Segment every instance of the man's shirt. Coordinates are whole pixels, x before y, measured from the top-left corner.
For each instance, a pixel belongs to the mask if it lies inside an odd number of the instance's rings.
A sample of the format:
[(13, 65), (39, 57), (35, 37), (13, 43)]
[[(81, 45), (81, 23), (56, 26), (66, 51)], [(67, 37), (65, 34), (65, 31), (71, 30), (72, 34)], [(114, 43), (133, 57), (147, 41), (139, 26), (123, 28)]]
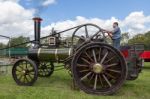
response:
[(112, 39), (116, 39), (121, 38), (121, 31), (119, 27), (116, 27), (115, 29), (114, 27)]

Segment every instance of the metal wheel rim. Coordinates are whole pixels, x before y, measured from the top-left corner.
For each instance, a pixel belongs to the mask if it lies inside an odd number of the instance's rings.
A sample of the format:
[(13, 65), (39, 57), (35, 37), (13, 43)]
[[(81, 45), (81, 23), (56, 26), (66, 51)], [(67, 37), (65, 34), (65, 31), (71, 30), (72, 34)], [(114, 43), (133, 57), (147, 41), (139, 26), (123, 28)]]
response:
[[(117, 70), (109, 69), (109, 72), (106, 69), (105, 72), (104, 72), (97, 74), (96, 72), (96, 74), (91, 71), (91, 68), (89, 71), (85, 69), (86, 68), (89, 68), (90, 65), (88, 67), (84, 66), (86, 65), (78, 64), (78, 67), (77, 66), (78, 61), (73, 62), (74, 65), (72, 66), (74, 67), (72, 71), (73, 71), (74, 74), (75, 72), (74, 76), (77, 81), (76, 81), (79, 85), (80, 88), (82, 85), (82, 89), (86, 92), (88, 93), (99, 94), (109, 94), (114, 92), (114, 90), (117, 90), (116, 86), (119, 86), (120, 87), (123, 83), (126, 78), (126, 70), (127, 72), (126, 68), (122, 67), (120, 67), (125, 69), (123, 71), (123, 69), (119, 71)], [(82, 52), (87, 53), (85, 52), (84, 51), (92, 47), (95, 47), (102, 48), (98, 45), (94, 46), (92, 46), (92, 43), (91, 46), (87, 47), (86, 49), (85, 49), (81, 52), (80, 53), (81, 49), (79, 52), (76, 58), (81, 62), (81, 60), (87, 63), (88, 65), (88, 62), (85, 59), (81, 58), (83, 59), (78, 59), (82, 53)], [(117, 74), (113, 73), (110, 73), (111, 72), (121, 73), (120, 74), (116, 79), (118, 79), (112, 83), (112, 82), (115, 78)], [(87, 84), (87, 80), (91, 81), (92, 82), (93, 80), (92, 87), (89, 87), (90, 85)], [(103, 48), (104, 50), (104, 48), (110, 51), (109, 54), (111, 51), (111, 49), (109, 47), (105, 46), (103, 46)], [(110, 67), (108, 68), (112, 68), (111, 65), (114, 66), (117, 64), (106, 64)], [(91, 60), (87, 54), (88, 61)], [(121, 63), (120, 64), (124, 64), (125, 66), (125, 62), (121, 62), (120, 60)], [(93, 55), (93, 61), (95, 61), (94, 58), (95, 55)], [(104, 82), (105, 84), (102, 87), (102, 85)], [(117, 55), (115, 51), (113, 51), (116, 55)], [(96, 57), (100, 57), (97, 55), (96, 53)], [(102, 58), (103, 61), (106, 60)], [(106, 45), (107, 44), (103, 44), (101, 45)], [(107, 54), (103, 55), (103, 58), (105, 55)], [(85, 68), (83, 69), (81, 69), (82, 68), (84, 67)], [(89, 63), (89, 65), (90, 64), (92, 63)], [(80, 69), (76, 69), (78, 68), (79, 68)], [(92, 51), (91, 53), (93, 53)], [(119, 66), (118, 64), (117, 66)], [(124, 65), (120, 65), (122, 66)], [(111, 61), (111, 58), (110, 59)], [(107, 60), (108, 62), (108, 59)], [(74, 70), (75, 69), (77, 70)], [(88, 89), (87, 87), (88, 86)]]
[(46, 77), (50, 76), (53, 72), (54, 71), (54, 67), (53, 63), (47, 62), (49, 63), (46, 62), (42, 62), (44, 63), (40, 63), (38, 69), (38, 75), (41, 77)]
[(17, 84), (22, 85), (31, 85), (36, 81), (37, 77), (37, 72), (35, 66), (35, 64), (30, 61), (26, 59), (23, 59), (19, 60), (15, 63), (12, 71), (14, 80), (15, 80)]

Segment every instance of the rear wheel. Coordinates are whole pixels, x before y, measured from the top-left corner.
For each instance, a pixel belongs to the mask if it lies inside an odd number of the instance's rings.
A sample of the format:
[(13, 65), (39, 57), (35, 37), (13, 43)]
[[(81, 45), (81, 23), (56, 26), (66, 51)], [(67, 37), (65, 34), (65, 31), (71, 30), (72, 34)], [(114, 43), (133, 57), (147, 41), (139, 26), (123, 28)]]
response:
[(29, 59), (21, 59), (17, 61), (16, 61), (14, 65), (13, 64), (12, 74), (13, 78), (18, 85), (30, 86), (33, 85), (35, 81), (36, 81), (38, 76), (37, 76), (38, 74), (37, 67), (35, 63), (31, 60)]
[(41, 77), (47, 77), (51, 76), (54, 70), (54, 64), (51, 62), (41, 62), (38, 67), (38, 76)]
[(142, 58), (138, 58), (136, 61), (136, 66), (138, 69), (139, 74), (141, 72), (143, 67), (144, 67), (144, 60)]
[(90, 43), (79, 49), (76, 53), (72, 61), (72, 68), (73, 76), (78, 87), (85, 92), (91, 94), (105, 95), (112, 94), (118, 90), (123, 84), (126, 79), (127, 71), (127, 67), (125, 61), (123, 57), (118, 50), (111, 46), (106, 44), (100, 43)]
[(136, 61), (135, 65), (136, 65), (134, 69), (133, 70), (135, 71), (130, 71), (132, 72), (128, 74), (127, 79), (128, 80), (135, 80), (139, 77), (139, 73), (141, 73), (143, 67), (144, 61), (143, 63), (143, 59), (139, 58), (134, 60)]

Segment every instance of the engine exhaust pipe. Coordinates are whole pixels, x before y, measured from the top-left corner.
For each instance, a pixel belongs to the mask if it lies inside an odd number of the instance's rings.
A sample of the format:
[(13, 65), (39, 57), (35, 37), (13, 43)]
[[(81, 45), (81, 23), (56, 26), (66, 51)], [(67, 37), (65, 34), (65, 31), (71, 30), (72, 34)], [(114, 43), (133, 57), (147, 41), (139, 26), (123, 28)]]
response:
[(40, 46), (40, 41), (41, 27), (41, 23), (42, 19), (39, 17), (35, 17), (34, 19), (33, 17), (34, 25), (34, 39), (35, 41), (34, 48), (39, 48)]

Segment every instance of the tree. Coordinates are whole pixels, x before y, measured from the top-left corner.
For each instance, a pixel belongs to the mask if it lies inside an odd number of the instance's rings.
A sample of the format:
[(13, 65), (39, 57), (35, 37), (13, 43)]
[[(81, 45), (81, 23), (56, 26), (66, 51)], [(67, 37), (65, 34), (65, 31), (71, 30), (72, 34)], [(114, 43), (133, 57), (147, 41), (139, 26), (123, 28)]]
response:
[(134, 44), (139, 43), (144, 44), (145, 48), (145, 50), (150, 50), (150, 30), (149, 32), (142, 34), (138, 34), (134, 36), (134, 37), (129, 40), (129, 44)]
[(7, 47), (6, 46), (6, 44), (2, 43), (0, 43), (0, 49), (3, 48)]
[[(28, 37), (18, 36), (20, 37), (17, 37), (11, 38), (10, 43), (11, 47), (12, 46), (26, 42), (27, 42), (31, 39)], [(25, 45), (20, 45), (16, 47), (28, 47), (28, 44), (23, 44)], [(7, 43), (7, 45), (8, 45), (8, 44)]]
[(129, 33), (127, 32), (128, 33), (123, 33), (121, 36), (121, 45), (124, 45), (128, 44), (129, 37)]

